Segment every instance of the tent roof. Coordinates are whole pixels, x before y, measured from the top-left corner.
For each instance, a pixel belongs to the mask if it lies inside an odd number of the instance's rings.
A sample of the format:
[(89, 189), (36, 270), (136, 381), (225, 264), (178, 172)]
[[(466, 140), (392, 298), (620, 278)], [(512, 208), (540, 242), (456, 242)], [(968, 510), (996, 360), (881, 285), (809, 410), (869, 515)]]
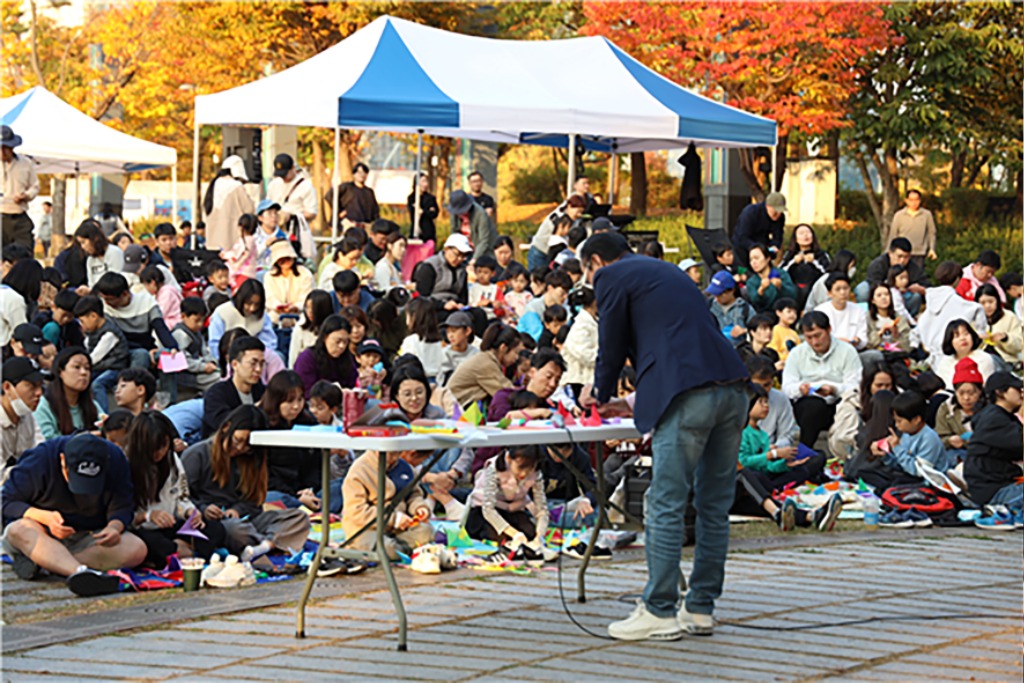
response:
[(727, 147), (773, 145), (777, 141), (774, 121), (718, 103), (683, 88), (651, 70), (602, 37), (544, 41), (501, 40), (457, 34), (390, 17), (381, 17), (336, 45), (285, 71), (229, 90), (196, 98), (196, 121), (200, 124), (245, 125), (288, 125), (416, 132), (489, 141), (566, 146), (568, 133), (576, 133), (588, 148), (624, 152), (681, 147), (689, 143)]
[(88, 116), (39, 85), (20, 94), (0, 100), (0, 123), (10, 126), (24, 141), (15, 151), (33, 158), (39, 173), (132, 172), (174, 165), (177, 159), (176, 150), (122, 133)]

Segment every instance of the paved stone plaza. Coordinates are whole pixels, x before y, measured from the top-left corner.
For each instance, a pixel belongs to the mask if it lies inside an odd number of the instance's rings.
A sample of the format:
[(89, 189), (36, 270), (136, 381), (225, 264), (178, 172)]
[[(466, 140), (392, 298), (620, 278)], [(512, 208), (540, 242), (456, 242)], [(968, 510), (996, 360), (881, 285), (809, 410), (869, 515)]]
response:
[[(321, 580), (308, 614), (306, 640), (294, 639), (294, 601), (299, 582), (172, 600), (93, 615), (4, 627), (3, 681), (39, 683), (106, 680), (197, 681), (260, 680), (280, 682), (417, 680), (460, 681), (656, 681), (757, 680), (780, 681), (1020, 681), (1022, 677), (1022, 533), (982, 535), (970, 529), (801, 537), (769, 543), (737, 542), (728, 565), (726, 591), (716, 614), (723, 621), (768, 628), (824, 624), (876, 616), (1003, 615), (1003, 620), (979, 616), (965, 620), (887, 621), (799, 631), (753, 630), (722, 623), (712, 638), (688, 638), (676, 643), (621, 643), (585, 635), (565, 617), (559, 597), (557, 572), (543, 571), (524, 576), (464, 570), (434, 578), (399, 572), (410, 620), (409, 653), (395, 652), (396, 624), (379, 569), (358, 577)], [(588, 603), (575, 604), (575, 562), (565, 562), (564, 586), (569, 608), (584, 626), (603, 636), (606, 623), (631, 611), (621, 598), (640, 591), (646, 574), (640, 553), (632, 551), (590, 572)], [(5, 569), (4, 612), (18, 605), (17, 580)], [(110, 634), (129, 623), (165, 624)], [(190, 617), (183, 610), (191, 601), (193, 609), (217, 616)], [(60, 644), (32, 647), (31, 642)]]

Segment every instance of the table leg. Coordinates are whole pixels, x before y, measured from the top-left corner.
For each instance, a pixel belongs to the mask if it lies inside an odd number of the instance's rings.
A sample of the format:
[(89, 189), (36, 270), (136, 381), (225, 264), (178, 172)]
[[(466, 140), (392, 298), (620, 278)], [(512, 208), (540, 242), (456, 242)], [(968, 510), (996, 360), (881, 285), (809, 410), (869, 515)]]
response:
[(329, 502), (330, 472), (329, 466), (330, 458), (330, 451), (322, 450), (322, 482), (321, 523), (322, 531), (320, 544), (309, 568), (303, 592), (296, 609), (296, 638), (305, 638), (305, 608), (315, 582), (322, 561), (323, 555), (329, 544), (330, 522)]
[(384, 571), (388, 587), (399, 622), (399, 639), (397, 651), (407, 651), (407, 622), (406, 613), (386, 550), (384, 536), (386, 521), (384, 513), (385, 509), (386, 481), (386, 452), (380, 450), (378, 464), (378, 488), (376, 534), (376, 542), (379, 560)]
[(606, 510), (604, 488), (604, 469), (603, 465), (604, 455), (604, 445), (603, 441), (596, 441), (596, 448), (597, 509), (597, 513), (591, 536), (578, 573), (578, 593), (577, 602), (586, 603), (585, 584), (585, 575), (601, 529), (606, 522)]

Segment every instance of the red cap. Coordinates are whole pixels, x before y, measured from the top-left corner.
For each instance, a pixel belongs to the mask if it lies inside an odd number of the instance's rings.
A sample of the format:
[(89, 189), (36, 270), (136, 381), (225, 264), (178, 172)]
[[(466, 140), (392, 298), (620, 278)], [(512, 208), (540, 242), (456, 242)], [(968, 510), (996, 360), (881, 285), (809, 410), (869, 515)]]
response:
[(962, 359), (956, 364), (953, 379), (953, 386), (963, 383), (973, 383), (983, 385), (984, 381), (977, 364), (972, 358), (967, 357)]

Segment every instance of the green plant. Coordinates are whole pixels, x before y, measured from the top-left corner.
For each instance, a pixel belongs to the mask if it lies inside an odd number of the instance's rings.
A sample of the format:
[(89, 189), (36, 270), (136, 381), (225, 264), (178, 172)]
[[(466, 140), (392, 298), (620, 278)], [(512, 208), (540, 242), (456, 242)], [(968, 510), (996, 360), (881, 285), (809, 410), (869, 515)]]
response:
[(518, 169), (513, 176), (509, 190), (510, 197), (515, 204), (532, 204), (552, 202), (559, 202), (562, 198), (562, 181), (550, 164), (541, 164), (533, 167)]
[(167, 222), (167, 218), (152, 216), (139, 218), (131, 222), (130, 228), (133, 235), (136, 240), (140, 239), (142, 235), (148, 234), (152, 235), (155, 226), (161, 223)]
[(984, 215), (988, 201), (988, 193), (984, 191), (970, 188), (947, 188), (942, 195), (944, 212), (946, 220), (954, 225), (966, 225), (972, 223), (976, 218)]

